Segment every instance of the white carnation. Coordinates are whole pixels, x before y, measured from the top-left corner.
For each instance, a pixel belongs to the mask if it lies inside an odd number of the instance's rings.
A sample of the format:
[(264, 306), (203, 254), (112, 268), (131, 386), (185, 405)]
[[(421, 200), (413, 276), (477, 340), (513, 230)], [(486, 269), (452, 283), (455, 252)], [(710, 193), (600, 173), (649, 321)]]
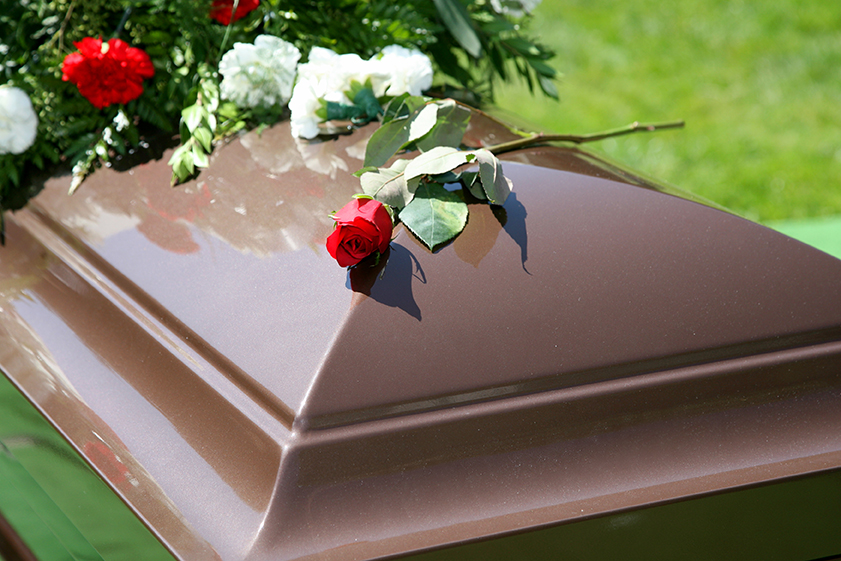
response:
[(242, 43), (235, 43), (232, 49), (225, 53), (219, 64), (219, 72), (223, 77), (220, 87), (222, 97), (231, 101), (242, 107), (272, 106), (276, 104), (285, 104), (291, 96), (296, 72), (296, 66), (300, 56), (298, 49), (291, 44), (277, 37), (268, 35), (260, 35), (255, 39), (254, 44)]
[(21, 154), (34, 143), (37, 131), (38, 119), (33, 109), (31, 101), (25, 92), (19, 88), (11, 86), (0, 86), (0, 154)]
[(377, 66), (378, 73), (372, 74), (375, 96), (380, 97), (384, 95), (397, 96), (406, 93), (413, 95), (420, 95), (432, 86), (433, 71), (430, 59), (420, 51), (396, 45), (391, 45), (383, 49), (381, 53), (371, 59)]
[(355, 54), (348, 54), (340, 55), (326, 48), (314, 47), (310, 53), (308, 62), (299, 66), (299, 80), (308, 81), (318, 97), (338, 103), (352, 103), (345, 95), (345, 91), (349, 89), (351, 81), (365, 82), (371, 69), (364, 60)]
[(417, 96), (432, 85), (433, 72), (430, 59), (419, 51), (393, 45), (386, 48), (367, 62), (355, 54), (340, 55), (328, 49), (317, 47), (312, 49), (307, 63), (299, 65), (297, 81), (290, 102), (292, 135), (304, 138), (314, 138), (319, 133), (318, 125), (322, 120), (315, 114), (321, 107), (320, 100), (345, 104), (354, 103), (346, 94), (354, 81), (364, 84), (370, 80), (375, 97), (396, 96), (407, 92)]
[(530, 13), (540, 4), (541, 0), (491, 0), (491, 5), (496, 12), (502, 14), (517, 18), (524, 16), (526, 13)]
[(321, 106), (320, 99), (345, 104), (352, 103), (344, 94), (353, 79), (364, 83), (367, 76), (367, 63), (355, 54), (340, 55), (326, 48), (315, 47), (311, 51), (307, 62), (298, 66), (298, 79), (293, 91), (289, 106), (291, 113), (291, 129), (293, 136), (304, 138), (313, 138), (319, 134), (318, 124), (323, 121), (315, 113)]
[(318, 125), (322, 119), (316, 115), (316, 111), (320, 108), (319, 96), (316, 90), (317, 83), (307, 80), (299, 80), (295, 86), (289, 104), (289, 108), (291, 112), (291, 131), (293, 136), (311, 139), (317, 136), (319, 131)]

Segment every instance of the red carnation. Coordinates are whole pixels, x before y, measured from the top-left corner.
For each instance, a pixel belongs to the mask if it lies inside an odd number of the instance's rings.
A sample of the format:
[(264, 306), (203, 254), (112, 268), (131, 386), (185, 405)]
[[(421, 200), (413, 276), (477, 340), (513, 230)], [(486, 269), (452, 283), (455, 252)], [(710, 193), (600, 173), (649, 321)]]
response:
[(89, 37), (74, 43), (79, 52), (68, 54), (62, 65), (62, 79), (76, 85), (83, 96), (96, 107), (100, 109), (116, 103), (123, 104), (135, 99), (143, 93), (142, 80), (154, 76), (154, 69), (150, 58), (143, 50), (131, 47), (119, 39), (111, 39), (106, 43), (99, 39)]
[(233, 11), (234, 0), (214, 0), (209, 14), (211, 18), (216, 20), (225, 25), (229, 25), (232, 19), (231, 17), (233, 12), (233, 17), (233, 21), (237, 21), (255, 9), (259, 4), (259, 0), (239, 0), (235, 14)]

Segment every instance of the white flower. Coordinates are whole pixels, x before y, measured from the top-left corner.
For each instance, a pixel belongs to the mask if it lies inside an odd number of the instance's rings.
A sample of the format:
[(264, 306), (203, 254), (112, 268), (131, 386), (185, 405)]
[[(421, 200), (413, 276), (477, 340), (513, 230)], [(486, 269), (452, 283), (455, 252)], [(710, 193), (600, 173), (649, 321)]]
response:
[(289, 108), (291, 112), (291, 131), (293, 136), (311, 139), (317, 136), (319, 131), (318, 125), (322, 119), (316, 115), (316, 111), (321, 107), (319, 96), (315, 88), (316, 83), (309, 80), (299, 80), (295, 86), (289, 104)]
[(339, 103), (352, 103), (344, 94), (354, 80), (364, 83), (372, 68), (356, 54), (348, 54), (340, 55), (326, 48), (314, 47), (311, 51), (307, 63), (300, 65), (298, 69), (299, 81), (308, 81), (318, 97)]
[(117, 114), (112, 121), (116, 128), (117, 132), (120, 132), (127, 128), (130, 124), (128, 117), (125, 114), (121, 108)]
[(351, 101), (345, 96), (345, 91), (349, 89), (352, 80), (364, 82), (368, 74), (368, 64), (356, 54), (340, 55), (326, 48), (315, 47), (311, 51), (307, 62), (298, 66), (298, 79), (293, 91), (289, 106), (291, 113), (291, 128), (293, 136), (304, 138), (313, 138), (319, 134), (318, 124), (323, 120), (315, 114), (321, 106), (320, 99), (348, 105)]
[(530, 13), (540, 4), (541, 0), (491, 0), (491, 4), (495, 12), (517, 18), (524, 16), (526, 13)]
[(34, 143), (37, 131), (38, 119), (33, 109), (31, 101), (24, 91), (16, 87), (4, 85), (0, 87), (0, 154), (21, 154)]
[(370, 80), (375, 97), (396, 96), (407, 92), (413, 95), (419, 95), (431, 86), (433, 74), (430, 59), (419, 51), (393, 45), (386, 48), (379, 54), (366, 61), (355, 54), (340, 55), (328, 49), (316, 47), (310, 52), (308, 62), (298, 67), (298, 78), (290, 102), (292, 135), (304, 138), (314, 138), (319, 133), (318, 124), (323, 120), (316, 115), (321, 106), (320, 100), (345, 104), (354, 103), (346, 95), (354, 81), (364, 84)]
[(277, 104), (285, 104), (291, 95), (300, 53), (292, 44), (270, 35), (260, 35), (255, 40), (254, 44), (236, 43), (222, 58), (219, 65), (219, 72), (223, 77), (220, 87), (222, 97), (231, 101), (242, 107), (271, 106)]
[(432, 86), (433, 71), (430, 59), (418, 50), (409, 49), (398, 45), (391, 45), (383, 49), (381, 53), (370, 60), (378, 66), (378, 73), (372, 75), (372, 83), (374, 87), (374, 93), (378, 98), (384, 95), (397, 96), (406, 93), (413, 95), (419, 95)]

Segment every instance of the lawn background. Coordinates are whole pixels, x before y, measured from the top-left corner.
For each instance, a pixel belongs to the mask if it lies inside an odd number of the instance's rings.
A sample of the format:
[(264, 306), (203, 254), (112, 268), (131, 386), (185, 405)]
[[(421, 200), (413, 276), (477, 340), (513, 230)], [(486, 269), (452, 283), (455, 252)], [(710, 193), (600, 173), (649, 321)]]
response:
[(538, 93), (531, 97), (525, 84), (497, 87), (498, 114), (548, 132), (583, 133), (610, 129), (636, 121), (649, 122), (685, 119), (686, 129), (628, 136), (589, 145), (589, 149), (635, 169), (716, 202), (748, 218), (762, 222), (841, 215), (841, 4), (836, 0), (677, 0), (670, 2), (650, 0), (542, 0), (531, 22), (532, 31), (558, 53), (552, 65), (563, 75), (559, 81), (560, 102)]

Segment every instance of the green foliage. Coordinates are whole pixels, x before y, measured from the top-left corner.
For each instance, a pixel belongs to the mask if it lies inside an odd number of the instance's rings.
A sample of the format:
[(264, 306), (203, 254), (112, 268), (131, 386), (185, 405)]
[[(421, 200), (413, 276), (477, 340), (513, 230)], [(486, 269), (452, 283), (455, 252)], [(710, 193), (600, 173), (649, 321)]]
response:
[(434, 3), (449, 32), (460, 46), (469, 54), (474, 58), (479, 58), (482, 53), (482, 44), (475, 30), (469, 14), (464, 5), (458, 0), (434, 0)]
[(526, 34), (520, 22), (515, 23), (494, 12), (489, 3), (483, 0), (342, 0), (269, 0), (270, 11), (265, 20), (265, 32), (281, 37), (293, 43), (305, 54), (313, 46), (325, 47), (340, 53), (356, 53), (366, 60), (388, 45), (395, 44), (418, 49), (430, 55), (438, 71), (447, 75), (451, 81), (440, 86), (442, 91), (473, 102), (492, 101), (496, 80), (508, 80), (511, 74), (519, 74), (530, 86), (536, 83), (547, 95), (558, 97), (553, 81), (557, 72), (545, 62), (555, 56), (553, 52)]
[(193, 104), (186, 107), (181, 111), (180, 130), (182, 144), (175, 150), (168, 163), (173, 169), (171, 184), (175, 185), (184, 181), (195, 175), (197, 168), (207, 168), (209, 164), (209, 155), (212, 150), (212, 143), (217, 126), (217, 120), (216, 113), (220, 106), (219, 87), (208, 68), (204, 64), (200, 69), (201, 81), (190, 93), (190, 98), (195, 100)]
[[(239, 130), (272, 124), (284, 115), (282, 108), (242, 109), (219, 98), (219, 78), (215, 72), (222, 55), (236, 42), (251, 43), (258, 34), (273, 34), (295, 44), (305, 56), (316, 45), (342, 53), (356, 53), (367, 59), (392, 43), (420, 50), (430, 55), (441, 79), (438, 88), (472, 100), (491, 99), (495, 80), (519, 74), (530, 84), (536, 81), (551, 96), (554, 70), (543, 62), (553, 54), (529, 38), (519, 25), (494, 12), (485, 0), (304, 0), (263, 0), (258, 8), (228, 27), (209, 19), (210, 0), (29, 0), (5, 3), (0, 11), (0, 83), (19, 87), (29, 95), (39, 120), (36, 143), (20, 155), (0, 155), (0, 211), (21, 206), (30, 196), (31, 174), (60, 164), (72, 169), (72, 192), (97, 165), (125, 158), (138, 144), (160, 138), (163, 133), (179, 133), (181, 144), (171, 158), (174, 184), (186, 180), (208, 165), (214, 142)], [(81, 96), (75, 85), (62, 80), (62, 64), (66, 56), (76, 50), (73, 44), (87, 37), (118, 38), (150, 55), (156, 74), (143, 82), (143, 95), (124, 105), (98, 109)], [(464, 112), (453, 101), (446, 106), (427, 108), (405, 139), (396, 138), (382, 150), (389, 155), (406, 148), (428, 150), (439, 144), (448, 145), (458, 141), (446, 135), (466, 123)], [(324, 111), (360, 124), (378, 117), (383, 110), (366, 84), (354, 84), (349, 92), (353, 105), (325, 104)], [(395, 106), (395, 113), (382, 119), (406, 118), (420, 107), (405, 103)]]
[[(446, 189), (444, 184), (461, 184), (475, 199), (502, 206), (511, 191), (511, 182), (503, 175), (500, 161), (489, 150), (461, 150), (460, 143), (469, 122), (470, 112), (452, 100), (430, 100), (418, 97), (400, 96), (392, 101), (385, 109), (385, 123), (369, 140), (365, 155), (366, 166), (357, 172), (364, 193), (391, 208), (399, 220), (422, 242), (430, 249), (434, 249), (452, 240), (459, 235), (466, 225), (468, 210), (464, 195)], [(398, 159), (389, 167), (381, 167), (397, 153), (408, 149), (419, 149), (421, 153), (412, 159)], [(469, 163), (478, 163), (478, 172), (459, 170)]]
[(410, 160), (399, 159), (389, 168), (375, 168), (360, 175), (360, 181), (363, 192), (394, 209), (404, 208), (410, 203), (419, 184), (419, 180), (407, 181), (405, 174), (405, 169)]
[(486, 199), (492, 204), (501, 205), (507, 198), (511, 191), (511, 182), (504, 176), (500, 162), (489, 150), (479, 149), (474, 152), (475, 157), (479, 164), (479, 173), (474, 179), (473, 183), (475, 186), (477, 178), (481, 184), (482, 192), (477, 192), (477, 190), (471, 190), (474, 196), (480, 199)]
[(397, 152), (414, 148), (427, 151), (437, 146), (458, 146), (465, 132), (470, 116), (469, 110), (450, 99), (433, 102), (424, 102), (421, 97), (404, 95), (393, 100), (386, 108), (382, 126), (374, 133), (369, 141), (365, 157), (365, 167), (378, 167), (383, 165)]
[(408, 229), (431, 249), (438, 247), (456, 237), (464, 228), (467, 222), (468, 212), (467, 206), (458, 195), (445, 189), (442, 185), (434, 182), (424, 182), (419, 187), (414, 198), (399, 214), (400, 219)]

